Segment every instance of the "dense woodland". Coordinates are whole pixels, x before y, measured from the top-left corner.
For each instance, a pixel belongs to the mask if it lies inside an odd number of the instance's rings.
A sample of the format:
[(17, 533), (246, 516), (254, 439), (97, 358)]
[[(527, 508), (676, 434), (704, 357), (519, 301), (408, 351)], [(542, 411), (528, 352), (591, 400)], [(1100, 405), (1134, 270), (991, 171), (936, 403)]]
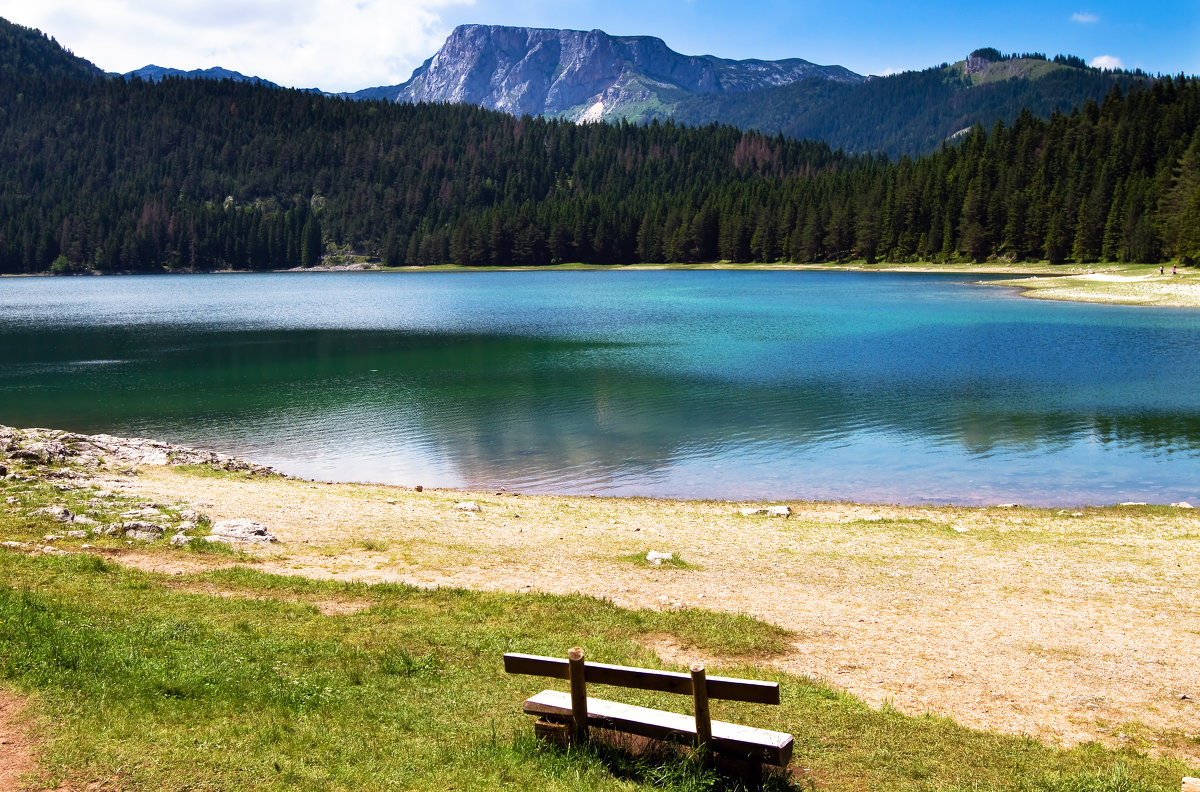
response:
[(979, 128), (921, 159), (848, 156), (819, 143), (743, 132), (730, 126), (588, 125), (509, 116), (472, 107), (362, 102), (230, 81), (93, 79), (65, 68), (29, 68), (29, 59), (10, 47), (0, 58), (0, 272), (267, 269), (314, 265), (331, 246), (377, 256), (390, 265), (536, 265), (571, 261), (613, 264), (634, 262), (912, 260), (1195, 261), (1200, 258), (1200, 83), (1192, 77), (1147, 81), (1046, 121), (1023, 111), (1011, 125)]

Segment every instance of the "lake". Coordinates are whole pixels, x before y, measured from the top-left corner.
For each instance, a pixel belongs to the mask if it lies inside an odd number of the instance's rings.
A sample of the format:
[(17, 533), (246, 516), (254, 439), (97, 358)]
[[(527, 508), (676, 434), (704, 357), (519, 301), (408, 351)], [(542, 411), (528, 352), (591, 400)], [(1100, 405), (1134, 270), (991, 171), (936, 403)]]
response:
[(151, 437), (239, 454), (302, 477), (510, 491), (749, 499), (829, 499), (871, 502), (1052, 505), (1200, 501), (1200, 310), (1036, 302), (958, 275), (785, 271), (623, 271), (619, 272), (331, 273), (0, 279), (0, 423)]

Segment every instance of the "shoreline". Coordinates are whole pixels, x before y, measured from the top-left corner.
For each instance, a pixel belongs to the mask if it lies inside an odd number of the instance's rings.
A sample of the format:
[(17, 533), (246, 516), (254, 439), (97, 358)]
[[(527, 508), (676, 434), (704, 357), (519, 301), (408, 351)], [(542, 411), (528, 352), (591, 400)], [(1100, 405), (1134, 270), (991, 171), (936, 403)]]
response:
[(1020, 264), (998, 265), (955, 264), (947, 265), (921, 264), (736, 264), (718, 262), (692, 265), (672, 264), (597, 265), (568, 264), (539, 267), (462, 267), (450, 265), (429, 267), (387, 267), (359, 264), (297, 268), (259, 273), (246, 270), (221, 270), (198, 273), (75, 273), (66, 277), (42, 273), (0, 275), (0, 278), (79, 277), (144, 274), (169, 275), (207, 274), (212, 275), (355, 272), (364, 273), (480, 272), (673, 271), (790, 271), (988, 275), (1014, 275), (1013, 279), (981, 281), (979, 285), (1013, 288), (1023, 297), (1058, 301), (1182, 308), (1200, 308), (1200, 273), (1193, 268), (1183, 268), (1178, 274), (1158, 273), (1155, 265), (1078, 265)]
[[(632, 610), (693, 608), (750, 615), (791, 631), (789, 652), (768, 662), (777, 669), (826, 681), (875, 707), (892, 706), (908, 714), (939, 713), (967, 726), (1070, 746), (1093, 741), (1200, 760), (1200, 687), (1192, 626), (1200, 597), (1200, 518), (1195, 510), (1157, 506), (1118, 506), (1064, 510), (1016, 507), (894, 506), (846, 503), (693, 501), (434, 490), (288, 479), (240, 460), (160, 443), (44, 430), (8, 430), (1, 461), (11, 472), (0, 484), (8, 492), (38, 487), (84, 516), (107, 519), (105, 510), (87, 511), (101, 492), (124, 508), (195, 510), (211, 521), (254, 520), (280, 540), (231, 555), (198, 553), (163, 541), (130, 541), (122, 537), (44, 540), (40, 527), (9, 552), (95, 553), (123, 564), (168, 575), (246, 564), (264, 572), (318, 579), (598, 597)], [(658, 641), (649, 647), (670, 663), (686, 660), (682, 648)], [(644, 558), (650, 550), (672, 553), (678, 564), (653, 565)]]

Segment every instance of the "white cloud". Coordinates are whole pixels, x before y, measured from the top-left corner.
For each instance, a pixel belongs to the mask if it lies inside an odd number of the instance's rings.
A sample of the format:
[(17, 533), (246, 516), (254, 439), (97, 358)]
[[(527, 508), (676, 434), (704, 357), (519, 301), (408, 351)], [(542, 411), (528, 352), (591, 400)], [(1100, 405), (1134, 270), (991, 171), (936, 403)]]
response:
[(1094, 24), (1099, 22), (1100, 18), (1095, 14), (1088, 12), (1077, 12), (1071, 15), (1071, 21), (1081, 24)]
[(1097, 68), (1111, 70), (1115, 70), (1125, 68), (1122, 60), (1118, 57), (1110, 55), (1101, 55), (1092, 59), (1090, 66)]
[(413, 69), (439, 48), (450, 29), (439, 16), (444, 8), (474, 4), (474, 0), (174, 0), (163, 4), (135, 0), (0, 0), (0, 16), (16, 23), (40, 29), (74, 52), (108, 71), (125, 72), (150, 64), (186, 69), (220, 66), (271, 80), (282, 85), (340, 91), (398, 83), (408, 79)]

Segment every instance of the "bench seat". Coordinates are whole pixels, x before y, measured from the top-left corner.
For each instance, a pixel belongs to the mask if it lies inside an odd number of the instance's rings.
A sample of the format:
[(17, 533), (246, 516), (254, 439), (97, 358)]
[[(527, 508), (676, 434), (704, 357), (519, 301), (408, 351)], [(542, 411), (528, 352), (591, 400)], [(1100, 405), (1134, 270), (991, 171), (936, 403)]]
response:
[[(691, 716), (587, 697), (588, 725), (628, 733), (653, 739), (692, 742), (696, 739), (695, 719)], [(790, 761), (794, 741), (790, 734), (713, 720), (712, 725), (712, 750), (719, 754), (733, 755), (783, 767)], [(568, 692), (545, 690), (524, 702), (523, 711), (556, 722), (571, 722), (571, 698)]]

